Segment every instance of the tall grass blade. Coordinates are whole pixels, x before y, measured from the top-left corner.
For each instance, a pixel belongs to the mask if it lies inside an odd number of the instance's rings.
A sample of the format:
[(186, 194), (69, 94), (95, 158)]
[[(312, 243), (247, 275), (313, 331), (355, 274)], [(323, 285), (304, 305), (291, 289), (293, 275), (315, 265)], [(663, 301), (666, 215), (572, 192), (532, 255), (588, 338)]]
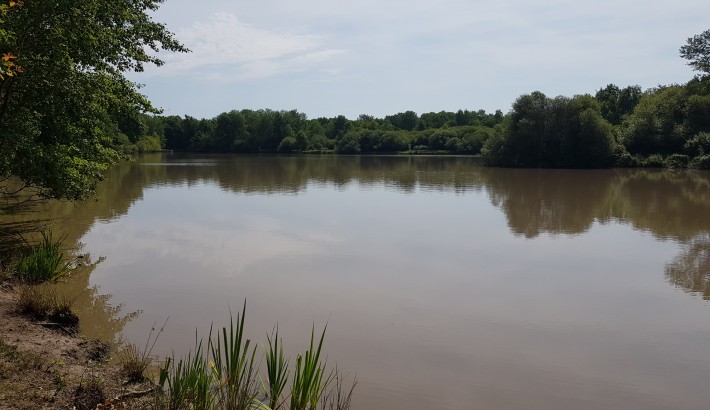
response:
[(269, 401), (269, 407), (273, 410), (277, 410), (284, 404), (280, 398), (287, 382), (288, 374), (288, 361), (285, 357), (283, 350), (283, 342), (278, 335), (278, 328), (277, 326), (271, 336), (267, 335), (268, 348), (265, 352), (265, 358), (267, 369), (267, 376), (268, 388), (264, 387), (265, 393)]
[(296, 359), (296, 368), (294, 374), (291, 393), (291, 410), (315, 410), (324, 392), (332, 380), (333, 375), (332, 370), (328, 375), (324, 377), (325, 369), (325, 365), (319, 361), (327, 325), (323, 330), (317, 347), (316, 349), (314, 343), (315, 339), (314, 327), (312, 327), (311, 341), (309, 349), (302, 355), (299, 354)]

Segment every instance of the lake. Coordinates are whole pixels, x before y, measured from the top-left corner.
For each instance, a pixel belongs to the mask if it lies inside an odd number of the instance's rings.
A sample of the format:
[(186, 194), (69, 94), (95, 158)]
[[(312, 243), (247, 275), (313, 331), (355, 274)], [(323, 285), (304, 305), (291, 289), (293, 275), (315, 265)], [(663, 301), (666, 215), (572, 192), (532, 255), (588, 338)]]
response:
[(212, 323), (220, 327), (247, 302), (246, 333), (261, 343), (276, 324), (291, 357), (307, 348), (313, 324), (318, 332), (327, 324), (324, 348), (329, 364), (359, 380), (352, 409), (706, 409), (710, 400), (710, 198), (710, 172), (628, 169), (580, 170), (491, 169), (473, 157), (342, 156), (206, 156), (153, 153), (113, 168), (99, 187), (97, 198), (82, 204), (56, 202), (9, 218), (8, 224), (39, 218), (67, 237), (66, 244), (82, 243), (79, 253), (92, 262), (62, 285), (76, 303), (85, 336), (127, 340), (143, 346), (151, 330), (168, 319), (153, 354), (188, 353), (196, 334), (205, 335)]

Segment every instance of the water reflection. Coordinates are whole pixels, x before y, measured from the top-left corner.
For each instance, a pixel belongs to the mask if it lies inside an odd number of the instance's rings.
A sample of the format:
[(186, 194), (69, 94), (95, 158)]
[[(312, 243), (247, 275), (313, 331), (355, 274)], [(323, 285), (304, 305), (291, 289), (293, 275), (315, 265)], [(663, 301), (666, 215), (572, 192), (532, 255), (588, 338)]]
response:
[(193, 186), (207, 182), (216, 184), (225, 191), (239, 193), (270, 194), (277, 193), (298, 195), (308, 189), (309, 185), (342, 189), (354, 183), (362, 189), (382, 187), (408, 194), (418, 190), (463, 193), (485, 191), (493, 205), (503, 212), (513, 233), (530, 239), (543, 234), (578, 235), (588, 231), (594, 223), (622, 222), (662, 239), (673, 239), (685, 244), (683, 251), (667, 268), (667, 276), (677, 278), (684, 276), (687, 280), (673, 279), (673, 283), (693, 292), (699, 292), (708, 265), (699, 265), (704, 241), (710, 231), (710, 175), (706, 172), (675, 172), (659, 170), (565, 170), (495, 169), (482, 167), (479, 159), (470, 157), (386, 156), (238, 156), (198, 156), (153, 154), (139, 157), (136, 161), (112, 168), (107, 175), (107, 182), (100, 185), (95, 198), (79, 205), (64, 201), (57, 201), (50, 204), (31, 204), (25, 210), (2, 217), (2, 235), (17, 238), (20, 231), (34, 225), (59, 226), (68, 243), (77, 243), (97, 221), (110, 221), (126, 214), (131, 205), (142, 199), (146, 189), (159, 186)]
[(706, 300), (710, 300), (710, 235), (706, 233), (698, 236), (684, 244), (681, 253), (665, 266), (665, 272), (667, 279), (673, 284), (690, 293), (700, 295)]

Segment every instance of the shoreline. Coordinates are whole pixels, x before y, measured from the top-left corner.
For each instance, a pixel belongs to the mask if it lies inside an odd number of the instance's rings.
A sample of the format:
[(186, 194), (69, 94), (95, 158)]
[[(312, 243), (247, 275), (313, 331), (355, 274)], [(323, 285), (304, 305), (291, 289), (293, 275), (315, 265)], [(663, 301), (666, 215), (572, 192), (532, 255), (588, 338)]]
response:
[(10, 283), (2, 283), (0, 287), (0, 409), (68, 409), (97, 408), (96, 404), (103, 402), (108, 410), (120, 402), (129, 406), (120, 408), (147, 408), (152, 401), (150, 397), (134, 397), (136, 392), (144, 392), (152, 388), (151, 383), (125, 384), (121, 371), (121, 365), (110, 357), (116, 354), (116, 347), (75, 335), (67, 331), (33, 319), (18, 312), (16, 286)]

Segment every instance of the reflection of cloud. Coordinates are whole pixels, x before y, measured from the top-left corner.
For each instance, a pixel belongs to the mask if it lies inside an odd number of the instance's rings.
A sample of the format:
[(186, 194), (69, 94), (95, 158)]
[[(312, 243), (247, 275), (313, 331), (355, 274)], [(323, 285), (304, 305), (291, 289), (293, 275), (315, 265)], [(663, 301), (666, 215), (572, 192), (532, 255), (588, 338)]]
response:
[(120, 258), (108, 258), (104, 266), (110, 267), (114, 262), (125, 266), (147, 257), (164, 259), (198, 261), (204, 267), (226, 274), (235, 274), (241, 272), (250, 265), (275, 258), (287, 256), (316, 255), (324, 252), (324, 244), (338, 242), (336, 238), (325, 232), (311, 231), (296, 235), (287, 227), (283, 227), (274, 219), (262, 217), (236, 216), (228, 221), (199, 219), (192, 221), (181, 221), (178, 225), (167, 224), (159, 218), (155, 218), (153, 222), (137, 221), (123, 218), (110, 224), (96, 224), (89, 233), (93, 236), (89, 241), (95, 244), (102, 244), (113, 249), (119, 249), (121, 253)]
[(186, 54), (171, 54), (165, 58), (166, 65), (156, 72), (164, 74), (186, 74), (205, 79), (223, 80), (234, 79), (263, 78), (287, 72), (293, 72), (316, 67), (344, 51), (337, 49), (321, 49), (321, 38), (313, 35), (284, 34), (254, 27), (240, 21), (235, 15), (227, 13), (215, 13), (207, 22), (196, 22), (191, 26), (177, 31), (176, 36), (193, 52)]

